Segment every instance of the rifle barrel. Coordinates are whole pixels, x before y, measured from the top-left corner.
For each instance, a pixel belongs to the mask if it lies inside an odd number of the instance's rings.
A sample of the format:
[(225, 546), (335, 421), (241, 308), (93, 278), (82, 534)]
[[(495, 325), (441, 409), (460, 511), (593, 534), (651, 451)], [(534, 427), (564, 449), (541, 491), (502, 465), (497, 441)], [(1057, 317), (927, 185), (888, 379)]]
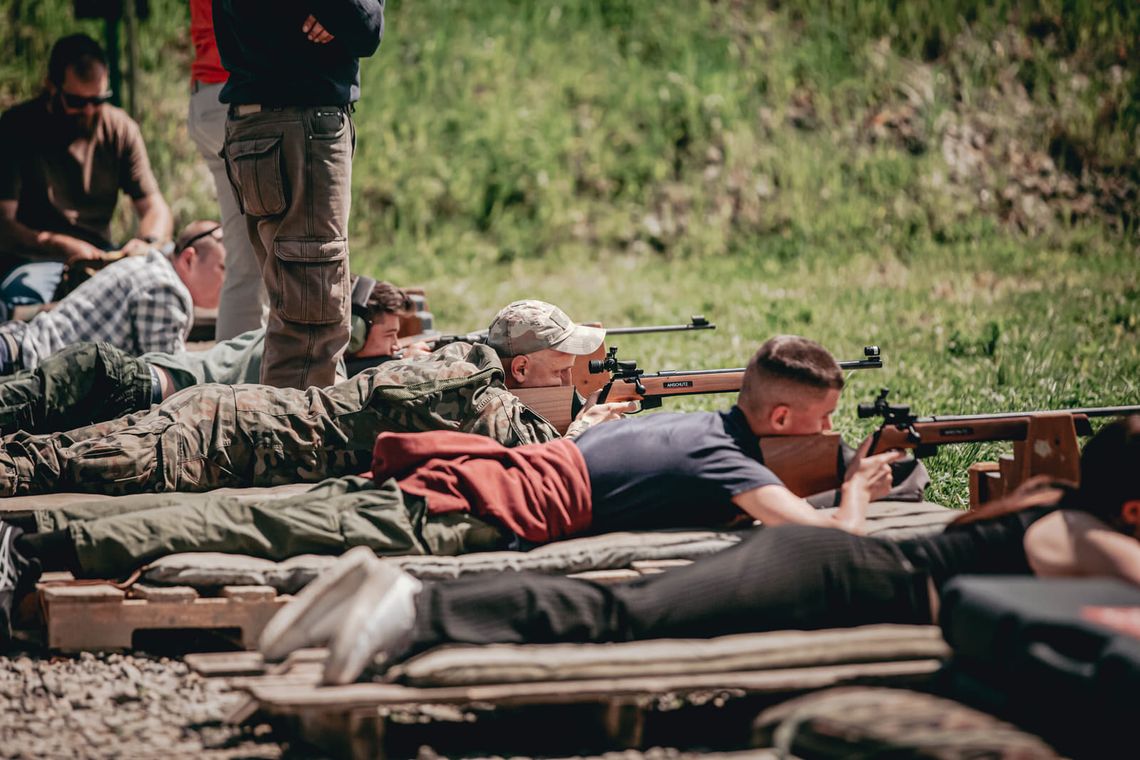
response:
[(612, 328), (603, 328), (608, 336), (615, 335), (626, 335), (660, 333), (699, 330), (709, 330), (716, 329), (716, 325), (711, 323), (705, 322), (701, 323), (695, 322), (690, 324), (678, 325), (667, 325), (632, 327)]
[[(687, 370), (664, 370), (654, 373), (641, 375), (643, 380), (654, 378), (666, 378), (684, 375), (700, 376), (711, 375), (720, 375), (746, 372), (746, 368), (742, 367), (735, 368)], [(837, 362), (840, 368), (846, 370), (881, 368), (882, 364), (881, 357)]]

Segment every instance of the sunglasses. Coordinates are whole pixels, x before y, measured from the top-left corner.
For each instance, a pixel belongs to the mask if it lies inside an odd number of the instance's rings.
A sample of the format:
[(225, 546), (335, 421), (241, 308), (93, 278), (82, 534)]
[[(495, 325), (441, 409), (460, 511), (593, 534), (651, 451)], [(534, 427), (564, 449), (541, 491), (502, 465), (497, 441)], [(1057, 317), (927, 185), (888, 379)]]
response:
[(214, 236), (216, 239), (221, 240), (221, 234), (215, 236), (215, 233), (220, 233), (222, 229), (221, 225), (217, 225), (193, 236), (176, 247), (175, 256), (188, 248), (198, 241), (209, 236)]
[(95, 106), (99, 106), (109, 102), (113, 99), (113, 93), (105, 93), (95, 96), (85, 96), (69, 93), (62, 90), (59, 92), (62, 104), (69, 109), (79, 110), (84, 108), (89, 105)]

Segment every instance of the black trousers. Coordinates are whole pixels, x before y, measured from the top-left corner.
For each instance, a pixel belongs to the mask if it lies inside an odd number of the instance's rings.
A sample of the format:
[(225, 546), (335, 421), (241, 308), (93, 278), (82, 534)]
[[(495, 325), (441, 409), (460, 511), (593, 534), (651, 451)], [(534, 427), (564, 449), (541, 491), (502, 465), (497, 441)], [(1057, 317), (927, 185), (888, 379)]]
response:
[(783, 526), (761, 529), (740, 544), (685, 567), (624, 584), (610, 586), (558, 576), (507, 572), (493, 578), (482, 577), (426, 584), (417, 600), (417, 621), (406, 657), (443, 643), (526, 643), (623, 641), (667, 637), (705, 638), (734, 633), (794, 629), (813, 629), (881, 623), (927, 624), (931, 622), (926, 573), (913, 567), (895, 544), (883, 539), (855, 536), (835, 529), (806, 526)]

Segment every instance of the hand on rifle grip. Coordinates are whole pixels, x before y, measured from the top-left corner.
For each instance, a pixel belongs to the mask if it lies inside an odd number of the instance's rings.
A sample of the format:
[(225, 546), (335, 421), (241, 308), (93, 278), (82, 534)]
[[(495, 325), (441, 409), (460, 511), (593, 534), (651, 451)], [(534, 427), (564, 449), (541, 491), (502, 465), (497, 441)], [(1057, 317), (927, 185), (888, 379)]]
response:
[(582, 409), (578, 414), (575, 419), (579, 421), (584, 421), (591, 425), (616, 419), (620, 419), (624, 414), (638, 412), (638, 405), (636, 401), (622, 402), (598, 403), (598, 399), (601, 392), (600, 388), (588, 397)]
[(861, 444), (857, 450), (854, 458), (848, 467), (845, 482), (866, 488), (870, 500), (881, 498), (887, 494), (892, 486), (893, 477), (890, 465), (905, 458), (906, 454), (900, 450), (893, 450), (873, 455), (868, 455), (875, 436), (869, 436)]

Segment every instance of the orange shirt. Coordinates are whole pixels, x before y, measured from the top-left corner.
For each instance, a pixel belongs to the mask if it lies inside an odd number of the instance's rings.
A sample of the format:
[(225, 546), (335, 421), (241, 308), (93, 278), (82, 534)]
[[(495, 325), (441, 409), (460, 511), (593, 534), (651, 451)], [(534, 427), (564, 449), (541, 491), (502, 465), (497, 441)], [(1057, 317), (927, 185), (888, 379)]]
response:
[(208, 84), (224, 83), (228, 78), (228, 72), (222, 67), (214, 33), (211, 0), (190, 0), (191, 27), (190, 34), (195, 53), (191, 68), (191, 79)]

